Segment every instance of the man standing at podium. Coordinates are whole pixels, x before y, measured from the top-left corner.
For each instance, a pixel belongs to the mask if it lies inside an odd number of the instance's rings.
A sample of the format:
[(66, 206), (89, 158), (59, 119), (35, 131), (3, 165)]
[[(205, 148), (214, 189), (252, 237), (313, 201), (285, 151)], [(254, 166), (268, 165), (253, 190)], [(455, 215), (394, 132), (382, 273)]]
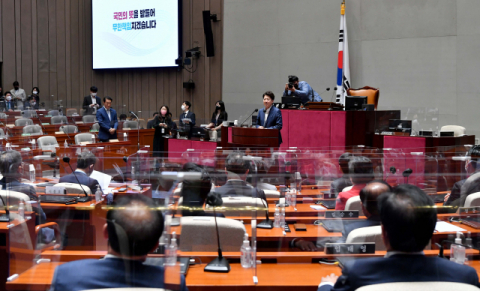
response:
[(279, 129), (279, 145), (282, 143), (281, 130), (283, 126), (282, 123), (282, 115), (280, 109), (276, 108), (273, 104), (275, 97), (271, 91), (268, 91), (263, 94), (263, 103), (265, 108), (260, 109), (257, 118), (256, 128), (261, 129)]
[(288, 78), (288, 82), (285, 86), (285, 90), (283, 96), (292, 96), (300, 98), (302, 105), (310, 101), (315, 102), (321, 102), (323, 101), (319, 94), (315, 91), (313, 89), (307, 82), (303, 81), (299, 81), (298, 77), (294, 75), (290, 75)]

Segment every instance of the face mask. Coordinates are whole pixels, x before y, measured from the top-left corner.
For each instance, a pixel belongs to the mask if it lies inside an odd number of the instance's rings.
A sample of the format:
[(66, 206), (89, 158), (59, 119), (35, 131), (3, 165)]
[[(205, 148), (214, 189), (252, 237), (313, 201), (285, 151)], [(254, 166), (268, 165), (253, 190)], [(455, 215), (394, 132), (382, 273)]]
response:
[(36, 102), (32, 102), (31, 105), (34, 106), (36, 105)]
[(10, 96), (9, 96), (5, 98), (9, 101), (11, 101), (12, 97)]
[(185, 111), (186, 108), (185, 105), (182, 105), (181, 107), (182, 111)]
[(168, 114), (167, 113), (167, 110), (161, 110), (161, 114), (164, 115)]
[(18, 90), (19, 88), (20, 87), (15, 87), (15, 90)]
[(221, 109), (221, 106), (216, 106), (217, 111), (219, 109)]
[(38, 94), (38, 91), (33, 91), (33, 94)]
[(91, 96), (94, 97), (98, 94), (96, 93), (91, 93)]

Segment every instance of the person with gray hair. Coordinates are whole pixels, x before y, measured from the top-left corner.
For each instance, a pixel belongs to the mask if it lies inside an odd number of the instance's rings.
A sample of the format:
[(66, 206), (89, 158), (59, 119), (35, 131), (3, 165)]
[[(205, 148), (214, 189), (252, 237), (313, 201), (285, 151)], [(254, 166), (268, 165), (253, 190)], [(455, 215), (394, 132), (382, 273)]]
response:
[(58, 183), (73, 183), (78, 184), (79, 181), (83, 185), (90, 187), (91, 193), (95, 193), (95, 192), (100, 185), (97, 180), (89, 177), (92, 173), (94, 169), (97, 159), (93, 153), (89, 151), (83, 151), (77, 160), (77, 168), (74, 173), (69, 174), (60, 178)]
[(373, 165), (370, 159), (366, 157), (358, 156), (353, 158), (349, 162), (349, 170), (351, 182), (353, 183), (353, 187), (348, 191), (340, 192), (336, 200), (335, 210), (344, 210), (348, 199), (359, 195), (361, 190), (365, 187), (366, 184), (374, 179)]

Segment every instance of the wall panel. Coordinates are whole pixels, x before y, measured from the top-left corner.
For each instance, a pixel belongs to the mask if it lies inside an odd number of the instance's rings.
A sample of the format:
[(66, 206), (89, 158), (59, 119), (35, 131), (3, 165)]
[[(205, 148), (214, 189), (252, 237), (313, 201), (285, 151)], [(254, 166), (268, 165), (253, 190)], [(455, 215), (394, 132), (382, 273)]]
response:
[[(202, 9), (210, 9), (222, 19), (223, 15), (223, 0), (182, 0), (183, 12), (183, 51), (199, 46), (202, 53), (200, 60), (194, 60), (195, 74), (173, 68), (126, 69), (116, 70), (92, 70), (91, 0), (10, 0), (0, 2), (0, 59), (3, 63), (2, 78), (4, 89), (11, 89), (13, 81), (17, 79), (28, 94), (33, 86), (39, 86), (41, 93), (41, 99), (51, 108), (54, 100), (63, 100), (63, 106), (80, 108), (84, 97), (89, 93), (90, 86), (94, 85), (98, 87), (100, 97), (108, 95), (114, 98), (114, 107), (122, 113), (129, 110), (141, 112), (141, 117), (147, 119), (164, 103), (169, 106), (175, 119), (180, 113), (180, 106), (185, 99), (193, 103), (192, 109), (199, 118), (210, 117), (213, 106), (212, 102), (221, 98), (222, 59), (222, 22), (213, 24), (216, 49), (216, 57), (208, 59), (205, 56)], [(197, 85), (194, 90), (183, 89), (183, 82), (193, 79)]]

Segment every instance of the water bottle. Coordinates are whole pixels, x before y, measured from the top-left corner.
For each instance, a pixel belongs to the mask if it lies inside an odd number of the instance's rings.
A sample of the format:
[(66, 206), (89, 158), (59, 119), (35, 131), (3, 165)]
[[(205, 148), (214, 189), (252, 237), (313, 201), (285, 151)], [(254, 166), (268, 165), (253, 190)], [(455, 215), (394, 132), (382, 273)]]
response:
[(97, 185), (97, 189), (95, 193), (95, 199), (97, 203), (101, 201), (102, 197), (102, 192), (99, 185), (98, 187)]
[(248, 234), (245, 233), (244, 238), (243, 244), (240, 250), (241, 254), (241, 266), (244, 268), (250, 268), (252, 265), (252, 250), (249, 243), (248, 238)]
[(451, 253), (450, 261), (452, 261), (463, 265), (465, 263), (466, 259), (466, 251), (465, 247), (461, 245), (462, 241), (461, 237), (462, 233), (461, 232), (457, 232), (457, 237), (455, 240), (455, 244), (452, 244), (450, 249)]
[(300, 172), (296, 172), (295, 175), (295, 181), (297, 193), (300, 193), (301, 191), (301, 176)]
[(176, 265), (177, 261), (177, 243), (176, 234), (177, 233), (173, 232), (171, 242), (166, 251), (166, 265), (172, 266)]
[(64, 144), (64, 148), (68, 148), (68, 143), (66, 139), (65, 138)]
[(95, 140), (95, 136), (96, 135), (92, 134), (92, 143), (93, 143), (97, 142)]
[(280, 226), (281, 228), (285, 228), (286, 223), (285, 216), (285, 207), (281, 207), (280, 220)]
[(296, 206), (296, 195), (297, 197), (296, 193), (297, 194), (295, 189), (294, 188), (291, 192), (290, 197), (290, 201), (289, 205), (293, 207), (294, 209)]
[(18, 210), (18, 214), (22, 220), (23, 218), (24, 220), (25, 214), (25, 207), (24, 202), (20, 202), (19, 205)]
[(291, 204), (289, 203), (291, 203), (290, 199), (291, 201), (291, 196), (290, 191), (286, 191), (288, 192), (285, 192), (285, 205), (286, 205), (290, 206)]
[(32, 150), (35, 150), (36, 148), (36, 143), (35, 139), (32, 139), (31, 144)]
[(280, 228), (281, 217), (280, 216), (279, 208), (276, 207), (275, 209), (274, 218), (274, 228)]
[(128, 133), (126, 132), (125, 131), (123, 135), (124, 141), (128, 141)]
[(33, 184), (36, 180), (36, 177), (35, 166), (32, 164), (29, 165), (30, 180)]

